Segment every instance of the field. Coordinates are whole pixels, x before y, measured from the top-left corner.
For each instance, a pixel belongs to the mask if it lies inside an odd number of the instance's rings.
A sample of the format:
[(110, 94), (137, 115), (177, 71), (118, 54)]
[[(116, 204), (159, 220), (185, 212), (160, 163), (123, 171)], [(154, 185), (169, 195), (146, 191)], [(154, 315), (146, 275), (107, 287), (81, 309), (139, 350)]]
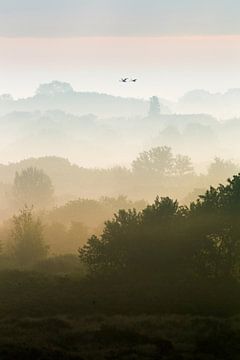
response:
[(146, 315), (132, 316), (110, 316), (97, 315), (74, 318), (65, 316), (33, 318), (28, 317), (20, 318), (2, 318), (0, 325), (0, 360), (10, 359), (23, 360), (73, 359), (86, 359), (92, 360), (99, 359), (124, 359), (128, 360), (139, 359), (205, 359), (239, 359), (240, 343), (240, 317), (224, 318), (172, 315), (156, 315), (152, 316)]
[[(111, 282), (101, 283), (86, 280), (75, 275), (52, 276), (34, 272), (1, 271), (0, 279), (0, 360), (7, 360), (64, 360), (77, 360), (152, 359), (178, 360), (185, 359), (227, 359), (232, 360), (239, 359), (240, 349), (240, 316), (232, 314), (238, 313), (234, 306), (233, 298), (239, 298), (238, 293), (233, 293), (230, 287), (226, 291), (226, 297), (216, 294), (212, 301), (216, 300), (215, 311), (216, 316), (212, 316), (214, 304), (206, 308), (207, 300), (205, 305), (199, 306), (205, 300), (201, 298), (195, 309), (188, 306), (185, 299), (185, 308), (182, 308), (180, 294), (178, 299), (174, 297), (175, 313), (171, 304), (173, 302), (172, 291), (166, 299), (160, 286), (155, 294), (149, 286), (138, 291), (136, 284), (125, 285)], [(189, 300), (193, 296), (200, 296), (200, 292), (194, 295), (189, 290), (187, 295)], [(164, 309), (161, 301), (168, 304), (169, 310)], [(210, 293), (205, 292), (206, 296), (210, 297)]]

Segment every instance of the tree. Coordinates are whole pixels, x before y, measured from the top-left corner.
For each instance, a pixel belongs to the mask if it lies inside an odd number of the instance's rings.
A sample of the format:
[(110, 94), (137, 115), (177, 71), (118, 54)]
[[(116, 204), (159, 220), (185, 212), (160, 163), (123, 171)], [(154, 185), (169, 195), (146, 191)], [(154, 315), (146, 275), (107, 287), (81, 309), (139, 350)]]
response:
[(134, 172), (141, 173), (158, 174), (162, 176), (171, 174), (173, 169), (174, 161), (173, 155), (170, 147), (165, 146), (161, 147), (152, 148), (151, 150), (142, 152), (134, 162), (133, 160), (132, 167)]
[(92, 274), (117, 274), (126, 273), (132, 276), (133, 274), (144, 275), (143, 273), (152, 275), (157, 271), (161, 276), (164, 271), (170, 273), (183, 262), (182, 245), (178, 240), (179, 236), (175, 229), (182, 216), (183, 219), (183, 213), (177, 202), (167, 198), (157, 198), (152, 206), (150, 205), (140, 213), (135, 210), (120, 210), (111, 221), (106, 222), (102, 235), (98, 237), (94, 235), (88, 241), (79, 251), (80, 258), (88, 267)]
[(57, 94), (64, 94), (73, 93), (73, 89), (71, 85), (67, 83), (58, 81), (52, 81), (51, 83), (43, 84), (40, 85), (37, 90), (37, 95), (52, 96), (53, 96)]
[(193, 167), (191, 160), (188, 156), (183, 155), (179, 155), (173, 156), (171, 148), (166, 146), (161, 147), (156, 147), (144, 152), (140, 153), (138, 157), (132, 164), (132, 168), (135, 173), (142, 174), (147, 173), (151, 175), (170, 176), (182, 176), (187, 175), (195, 173)]
[(79, 252), (81, 260), (88, 266), (90, 271), (95, 274), (124, 274), (125, 277), (136, 276), (152, 278), (156, 275), (164, 279), (180, 280), (182, 284), (187, 278), (196, 281), (196, 276), (204, 281), (211, 279), (219, 281), (235, 279), (239, 280), (240, 272), (240, 174), (227, 181), (227, 185), (220, 185), (216, 188), (212, 187), (194, 203), (189, 208), (179, 206), (177, 201), (167, 198), (156, 198), (155, 202), (140, 212), (133, 210), (120, 210), (111, 221), (107, 221), (101, 236), (92, 236)]
[(118, 214), (115, 214), (113, 220), (105, 222), (105, 227), (101, 236), (99, 237), (93, 235), (83, 247), (79, 249), (79, 254), (81, 261), (87, 265), (92, 274), (118, 272), (124, 269), (127, 264), (127, 245), (129, 241), (133, 240), (136, 235), (137, 224), (140, 222), (140, 215), (134, 210), (119, 210)]
[(165, 221), (170, 218), (175, 216), (178, 212), (179, 208), (179, 206), (178, 202), (173, 200), (168, 197), (163, 198), (159, 198), (157, 195), (157, 197), (152, 205), (148, 205), (142, 212), (143, 221), (146, 223), (152, 223), (152, 224), (156, 222), (159, 224), (160, 222)]
[(24, 207), (18, 215), (13, 216), (12, 223), (11, 240), (11, 253), (15, 260), (17, 265), (21, 267), (28, 267), (41, 260), (47, 257), (48, 249), (44, 241), (43, 234), (43, 227), (39, 218), (35, 219), (34, 220), (32, 208)]
[(159, 100), (157, 96), (152, 96), (150, 99), (149, 114), (148, 112), (149, 117), (158, 117), (160, 114), (160, 105)]
[(26, 204), (30, 206), (44, 207), (48, 205), (52, 202), (53, 198), (53, 192), (54, 194), (53, 186), (51, 180), (48, 175), (43, 172), (44, 171), (32, 167), (22, 170), (20, 173), (16, 172), (14, 183), (14, 195), (16, 198), (18, 204), (22, 206), (22, 205)]
[(240, 174), (228, 180), (226, 185), (221, 184), (216, 188), (212, 187), (194, 203), (191, 204), (191, 217), (195, 226), (195, 232), (198, 238), (202, 238), (202, 249), (199, 253), (198, 259), (201, 260), (202, 268), (208, 269), (208, 274), (216, 278), (227, 278), (239, 276), (240, 272), (240, 227), (239, 223), (240, 215)]
[(233, 174), (238, 172), (238, 168), (236, 164), (235, 164), (231, 161), (226, 161), (218, 157), (216, 157), (209, 167), (208, 172), (208, 176), (212, 178), (213, 180), (222, 181), (223, 181), (229, 177)]
[(177, 155), (174, 160), (174, 173), (178, 176), (182, 176), (187, 175), (193, 173), (193, 166), (190, 157), (182, 155)]

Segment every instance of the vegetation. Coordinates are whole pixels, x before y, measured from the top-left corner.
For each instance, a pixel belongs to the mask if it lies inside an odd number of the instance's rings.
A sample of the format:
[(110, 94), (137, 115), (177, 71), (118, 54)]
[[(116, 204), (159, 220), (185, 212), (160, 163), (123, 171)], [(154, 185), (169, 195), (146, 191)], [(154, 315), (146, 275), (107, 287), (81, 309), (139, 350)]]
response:
[(0, 326), (0, 355), (1, 359), (49, 360), (61, 360), (65, 359), (74, 360), (87, 359), (91, 360), (100, 359), (113, 359), (120, 360), (138, 359), (142, 360), (151, 359), (164, 359), (168, 360), (177, 359), (187, 359), (210, 360), (215, 359), (224, 360), (228, 359), (237, 360), (239, 353), (239, 334), (240, 328), (239, 317), (225, 318), (210, 318), (195, 316), (179, 316), (174, 315), (154, 316), (145, 315), (135, 316), (122, 316), (116, 315), (111, 317), (102, 315), (75, 318), (64, 316), (53, 316), (49, 318), (20, 318), (12, 320), (4, 319)]
[(193, 170), (193, 166), (191, 160), (188, 156), (178, 155), (175, 157), (173, 156), (172, 151), (170, 147), (165, 146), (163, 147), (152, 148), (150, 151), (145, 151), (139, 155), (139, 156), (132, 164), (133, 172), (135, 172), (139, 175), (144, 175), (148, 174), (149, 177), (156, 176), (161, 178), (168, 176), (182, 176), (192, 174)]
[[(105, 359), (179, 359), (237, 359), (239, 352), (239, 326), (238, 322), (240, 290), (240, 228), (239, 224), (240, 210), (240, 174), (229, 179), (224, 184), (209, 187), (207, 191), (195, 190), (189, 199), (190, 205), (183, 205), (170, 197), (157, 197), (151, 205), (144, 201), (132, 201), (122, 195), (115, 197), (103, 196), (99, 200), (79, 198), (51, 208), (46, 198), (53, 199), (53, 189), (52, 182), (47, 172), (28, 166), (16, 176), (13, 188), (24, 198), (30, 194), (23, 192), (29, 187), (31, 196), (38, 204), (35, 209), (22, 205), (22, 210), (0, 226), (0, 316), (4, 319), (0, 328), (0, 357), (4, 359), (14, 358), (18, 359), (94, 359), (98, 357)], [(199, 177), (194, 172), (191, 160), (186, 156), (173, 154), (169, 147), (158, 147), (140, 154), (133, 163), (131, 170), (122, 170), (130, 181), (137, 181), (161, 187), (164, 183), (180, 184)], [(233, 163), (216, 159), (209, 169), (209, 178), (216, 179), (232, 169)], [(69, 166), (65, 160), (61, 160), (62, 166)], [(71, 166), (71, 170), (78, 173), (79, 169)], [(43, 330), (39, 336), (39, 329)]]
[(43, 230), (42, 225), (39, 219), (33, 219), (32, 209), (26, 207), (22, 210), (21, 210), (19, 215), (13, 217), (13, 225), (11, 235), (10, 251), (17, 265), (21, 268), (28, 267), (43, 259), (47, 257), (48, 247), (45, 245), (43, 237)]
[[(240, 28), (239, 15), (240, 1), (160, 0), (84, 0), (0, 0), (0, 90), (15, 92), (0, 94), (0, 360), (240, 360), (240, 85), (237, 89)], [(212, 89), (213, 94), (201, 88), (180, 94), (192, 85)], [(31, 87), (41, 78), (48, 82), (39, 85), (31, 96)], [(72, 78), (75, 86), (63, 81)], [(221, 92), (228, 84), (234, 88)], [(58, 76), (62, 81), (49, 79)]]
[[(231, 161), (217, 158), (209, 165), (206, 173), (197, 174), (192, 161), (188, 156), (181, 154), (174, 154), (171, 148), (167, 146), (157, 146), (141, 153), (133, 160), (130, 168), (120, 167), (115, 167), (108, 169), (91, 169), (75, 166), (65, 159), (54, 157), (47, 157), (35, 159), (28, 159), (19, 163), (0, 166), (0, 220), (5, 220), (26, 204), (35, 208), (50, 210), (53, 206), (64, 207), (66, 203), (72, 202), (72, 209), (74, 213), (73, 206), (80, 198), (86, 204), (92, 202), (91, 211), (94, 215), (99, 207), (98, 200), (103, 205), (103, 198), (114, 199), (121, 197), (132, 199), (134, 204), (121, 204), (120, 199), (115, 207), (110, 203), (109, 207), (114, 207), (112, 212), (107, 211), (101, 216), (101, 223), (119, 209), (137, 207), (134, 203), (143, 198), (147, 202), (152, 202), (157, 194), (177, 198), (181, 204), (188, 204), (193, 201), (211, 185), (215, 186), (219, 183), (225, 183), (226, 179), (234, 173), (238, 173), (239, 166)], [(97, 227), (100, 221), (92, 214), (92, 224)], [(76, 221), (84, 222), (75, 214), (72, 218)]]
[(29, 167), (21, 171), (21, 173), (16, 172), (13, 188), (13, 192), (18, 204), (26, 204), (29, 206), (33, 206), (44, 207), (52, 202), (53, 191), (54, 193), (53, 186), (51, 180), (48, 175), (43, 172), (43, 171), (33, 167)]

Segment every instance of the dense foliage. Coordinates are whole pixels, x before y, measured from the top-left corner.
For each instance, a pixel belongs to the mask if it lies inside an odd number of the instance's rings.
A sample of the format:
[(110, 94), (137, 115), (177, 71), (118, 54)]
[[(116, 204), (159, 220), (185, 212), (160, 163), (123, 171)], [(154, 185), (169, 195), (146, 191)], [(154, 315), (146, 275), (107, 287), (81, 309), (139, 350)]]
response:
[(238, 280), (240, 261), (240, 227), (239, 223), (240, 211), (240, 174), (228, 180), (227, 185), (220, 185), (216, 188), (211, 187), (207, 192), (188, 208), (179, 206), (178, 202), (167, 198), (156, 198), (155, 202), (139, 212), (135, 210), (120, 210), (111, 221), (106, 222), (102, 235), (98, 237), (94, 235), (89, 239), (87, 244), (80, 249), (80, 258), (88, 265), (90, 272), (96, 274), (103, 273), (107, 274), (120, 273), (127, 273), (131, 276), (140, 276), (152, 275), (164, 278), (180, 278), (184, 279), (198, 277), (213, 279), (233, 278)]

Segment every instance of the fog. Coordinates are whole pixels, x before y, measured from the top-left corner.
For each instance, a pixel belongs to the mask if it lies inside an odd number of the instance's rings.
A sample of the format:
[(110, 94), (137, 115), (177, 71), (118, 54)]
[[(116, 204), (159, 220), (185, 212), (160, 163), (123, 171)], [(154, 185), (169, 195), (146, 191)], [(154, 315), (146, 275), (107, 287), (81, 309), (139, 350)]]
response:
[(238, 113), (240, 90), (231, 90), (223, 94), (211, 94), (202, 90), (196, 90), (186, 94), (177, 101), (171, 102), (153, 95), (148, 99), (121, 97), (103, 93), (75, 91), (71, 84), (58, 81), (40, 84), (31, 97), (14, 99), (11, 95), (1, 95), (0, 100), (0, 132), (1, 136), (0, 169), (0, 219), (2, 223), (3, 241), (7, 247), (11, 218), (26, 205), (34, 208), (45, 227), (45, 237), (52, 255), (66, 255), (70, 253), (76, 253), (79, 246), (85, 244), (91, 233), (100, 234), (104, 227), (104, 222), (109, 219), (120, 209), (136, 208), (140, 211), (158, 196), (178, 199), (180, 205), (188, 205), (200, 196), (211, 186), (216, 186), (220, 183), (226, 184), (228, 178), (238, 173), (240, 168), (239, 147), (240, 123), (238, 118), (220, 119), (216, 114), (226, 108)]
[(239, 4), (235, 1), (147, 0), (49, 0), (0, 0), (0, 320), (0, 360), (151, 360), (196, 359), (236, 360), (240, 358), (240, 141), (240, 85), (238, 77), (240, 54)]
[(71, 84), (54, 81), (50, 83), (40, 85), (32, 97), (15, 99), (10, 95), (0, 95), (0, 120), (1, 142), (0, 162), (4, 164), (11, 162), (17, 162), (30, 157), (55, 156), (66, 158), (72, 163), (89, 168), (104, 168), (116, 166), (125, 166), (129, 169), (132, 161), (139, 153), (152, 147), (163, 146), (170, 146), (174, 152), (190, 156), (194, 164), (196, 172), (206, 172), (208, 166), (215, 156), (239, 162), (239, 144), (237, 140), (240, 132), (238, 114), (240, 114), (240, 89), (233, 89), (224, 93), (212, 94), (203, 90), (194, 90), (184, 95), (175, 102), (171, 102), (163, 98), (159, 98), (160, 108), (158, 113), (154, 116), (149, 116), (150, 99), (128, 98), (93, 92), (83, 92), (75, 91)]

